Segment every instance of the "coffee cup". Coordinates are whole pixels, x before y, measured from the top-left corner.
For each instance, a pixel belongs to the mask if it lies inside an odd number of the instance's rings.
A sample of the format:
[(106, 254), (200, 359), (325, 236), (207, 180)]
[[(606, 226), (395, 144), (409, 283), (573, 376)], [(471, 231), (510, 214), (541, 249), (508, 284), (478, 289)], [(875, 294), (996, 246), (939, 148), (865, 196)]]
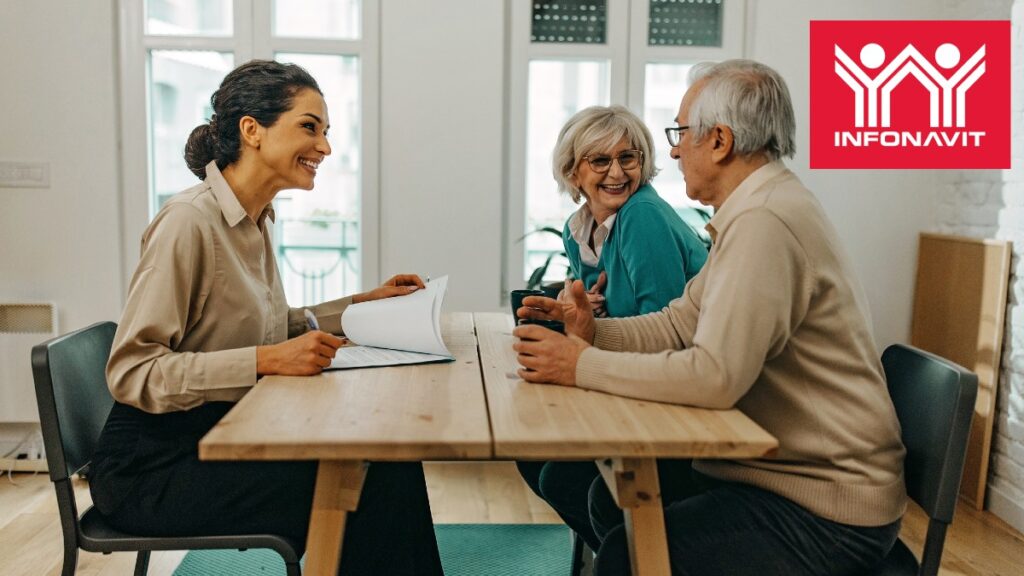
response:
[(565, 335), (565, 329), (564, 322), (557, 320), (527, 319), (520, 319), (517, 325), (538, 325)]
[(512, 314), (515, 321), (519, 320), (516, 311), (523, 306), (523, 299), (529, 296), (544, 296), (544, 292), (542, 290), (530, 289), (517, 289), (510, 291), (510, 302)]

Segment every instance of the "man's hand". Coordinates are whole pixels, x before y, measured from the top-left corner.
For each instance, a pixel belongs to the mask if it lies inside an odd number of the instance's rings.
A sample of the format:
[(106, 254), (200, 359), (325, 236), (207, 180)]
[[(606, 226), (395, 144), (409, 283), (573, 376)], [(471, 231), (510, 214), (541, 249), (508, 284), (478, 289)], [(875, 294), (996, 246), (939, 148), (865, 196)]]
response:
[(256, 350), (257, 360), (257, 375), (312, 375), (317, 374), (330, 365), (338, 347), (344, 343), (344, 339), (318, 330), (314, 330), (276, 345), (258, 346)]
[(582, 281), (576, 280), (563, 293), (561, 298), (557, 300), (540, 296), (530, 296), (523, 299), (523, 306), (517, 312), (518, 318), (549, 319), (564, 321), (567, 334), (572, 334), (578, 336), (588, 344), (592, 344), (595, 336), (596, 326), (594, 319), (593, 310), (588, 298)]
[(576, 381), (576, 364), (581, 353), (590, 345), (575, 335), (566, 336), (538, 325), (523, 325), (515, 328), (512, 334), (519, 338), (513, 345), (513, 349), (518, 353), (518, 361), (524, 367), (518, 370), (518, 375), (528, 382), (557, 384), (569, 386), (574, 386)]
[(401, 274), (394, 276), (385, 282), (379, 287), (367, 292), (353, 295), (352, 302), (357, 303), (405, 295), (426, 287), (420, 276), (413, 274)]

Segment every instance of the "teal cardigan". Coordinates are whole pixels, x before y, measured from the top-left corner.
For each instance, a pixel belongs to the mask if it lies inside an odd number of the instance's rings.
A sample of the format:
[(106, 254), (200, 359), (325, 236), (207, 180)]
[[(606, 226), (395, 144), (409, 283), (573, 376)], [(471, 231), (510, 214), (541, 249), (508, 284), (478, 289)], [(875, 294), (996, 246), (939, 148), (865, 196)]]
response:
[(674, 209), (657, 194), (653, 187), (648, 184), (638, 189), (618, 211), (612, 230), (604, 243), (597, 267), (591, 267), (582, 263), (578, 243), (572, 238), (568, 220), (563, 230), (563, 242), (573, 277), (583, 280), (588, 290), (596, 282), (602, 269), (607, 273), (607, 283), (605, 287), (606, 309), (610, 317), (636, 316), (660, 310), (672, 300), (682, 295), (686, 282), (698, 273), (707, 259), (707, 249), (694, 230), (684, 223)]

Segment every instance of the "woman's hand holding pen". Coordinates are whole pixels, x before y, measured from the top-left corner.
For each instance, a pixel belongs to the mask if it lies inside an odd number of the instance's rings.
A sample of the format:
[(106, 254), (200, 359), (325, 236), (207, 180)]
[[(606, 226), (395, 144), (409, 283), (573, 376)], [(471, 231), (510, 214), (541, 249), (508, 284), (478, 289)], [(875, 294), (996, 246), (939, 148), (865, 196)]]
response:
[[(303, 310), (310, 329), (307, 333), (279, 344), (257, 347), (257, 375), (279, 374), (284, 375), (312, 375), (317, 374), (330, 365), (338, 349), (346, 340), (319, 330), (316, 318), (309, 310)], [(408, 274), (394, 276), (379, 287), (368, 292), (354, 295), (352, 301), (356, 303), (404, 295), (426, 287), (419, 275)]]
[(425, 288), (424, 282), (418, 275), (412, 274), (401, 274), (392, 277), (379, 287), (367, 292), (353, 295), (352, 302), (356, 303), (409, 294), (419, 289)]
[(276, 345), (258, 346), (256, 350), (257, 358), (257, 375), (279, 374), (284, 375), (312, 375), (317, 374), (330, 365), (339, 347), (344, 343), (344, 339), (318, 330), (312, 330), (304, 334)]

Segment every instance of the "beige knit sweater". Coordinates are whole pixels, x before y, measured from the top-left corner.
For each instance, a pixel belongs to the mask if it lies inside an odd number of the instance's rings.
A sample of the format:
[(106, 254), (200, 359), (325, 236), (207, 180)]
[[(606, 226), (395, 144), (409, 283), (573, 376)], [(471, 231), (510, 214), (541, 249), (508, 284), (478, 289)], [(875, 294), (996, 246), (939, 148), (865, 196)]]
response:
[(878, 527), (902, 516), (906, 499), (902, 473), (904, 449), (872, 335), (867, 301), (835, 232), (816, 199), (780, 161), (759, 168), (737, 187), (708, 225), (714, 240), (705, 268), (687, 286), (684, 294), (661, 311), (633, 318), (599, 320), (594, 347), (584, 350), (577, 364), (577, 386), (636, 398), (712, 408), (738, 408), (779, 440), (778, 454), (771, 459), (697, 460), (694, 468), (712, 477), (758, 486), (791, 499), (821, 517), (847, 524)]

